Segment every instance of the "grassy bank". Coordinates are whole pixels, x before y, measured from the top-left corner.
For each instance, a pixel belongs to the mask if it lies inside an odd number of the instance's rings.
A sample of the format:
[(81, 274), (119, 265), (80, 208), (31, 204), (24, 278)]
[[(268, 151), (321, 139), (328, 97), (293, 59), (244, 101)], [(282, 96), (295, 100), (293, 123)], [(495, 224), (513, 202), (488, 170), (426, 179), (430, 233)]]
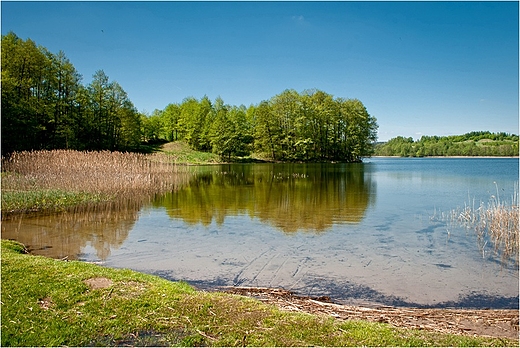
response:
[(189, 147), (187, 143), (183, 141), (173, 141), (165, 144), (161, 146), (160, 151), (168, 155), (172, 158), (174, 162), (178, 164), (189, 165), (194, 165), (215, 164), (222, 163), (222, 161), (218, 155), (212, 153), (193, 150)]
[(273, 162), (264, 158), (255, 153), (249, 156), (241, 157), (232, 156), (231, 158), (222, 159), (221, 157), (214, 153), (198, 151), (191, 149), (185, 141), (174, 141), (162, 145), (158, 150), (172, 158), (176, 164), (187, 165), (205, 165), (210, 164), (233, 163), (258, 163)]
[(198, 292), (185, 283), (171, 282), (157, 277), (126, 270), (115, 270), (81, 262), (67, 262), (24, 254), (22, 244), (2, 240), (1, 337), (2, 346), (67, 346), (162, 345), (193, 346), (198, 345), (223, 346), (313, 346), (488, 346), (519, 345), (516, 341), (437, 334), (414, 330), (398, 329), (385, 324), (356, 321), (338, 321), (329, 317), (285, 312), (252, 299), (229, 294)]

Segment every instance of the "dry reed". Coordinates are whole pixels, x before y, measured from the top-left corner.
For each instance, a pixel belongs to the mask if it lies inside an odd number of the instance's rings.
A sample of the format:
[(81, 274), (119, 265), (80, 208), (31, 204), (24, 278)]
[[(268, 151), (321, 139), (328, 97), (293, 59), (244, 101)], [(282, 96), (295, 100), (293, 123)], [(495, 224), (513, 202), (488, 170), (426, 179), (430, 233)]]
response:
[(60, 190), (68, 192), (76, 192), (89, 193), (113, 198), (122, 198), (145, 194), (151, 194), (175, 190), (186, 181), (188, 174), (186, 167), (176, 166), (168, 156), (163, 154), (146, 155), (142, 154), (103, 151), (95, 152), (84, 152), (69, 150), (54, 150), (48, 151), (16, 152), (8, 158), (2, 158), (2, 191), (8, 191), (21, 193), (42, 190)]
[(510, 201), (505, 201), (500, 198), (498, 188), (496, 195), (492, 195), (488, 203), (481, 202), (476, 209), (474, 201), (471, 206), (466, 204), (463, 210), (458, 209), (454, 210), (447, 214), (441, 214), (441, 219), (453, 225), (462, 226), (469, 230), (471, 229), (476, 232), (479, 248), (484, 258), (486, 254), (486, 246), (490, 243), (493, 247), (495, 254), (500, 255), (503, 263), (507, 263), (511, 261), (516, 265), (519, 263), (519, 225), (520, 213), (518, 201), (518, 185), (517, 183)]

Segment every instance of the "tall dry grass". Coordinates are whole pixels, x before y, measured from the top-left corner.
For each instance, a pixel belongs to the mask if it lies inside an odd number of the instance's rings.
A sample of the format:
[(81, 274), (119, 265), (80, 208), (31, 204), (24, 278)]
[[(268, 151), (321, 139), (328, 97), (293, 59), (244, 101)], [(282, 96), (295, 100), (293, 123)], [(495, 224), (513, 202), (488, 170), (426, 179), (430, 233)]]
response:
[(146, 155), (134, 153), (127, 153), (103, 151), (95, 152), (83, 152), (71, 150), (52, 150), (52, 151), (15, 152), (8, 158), (2, 159), (2, 171), (9, 173), (3, 176), (2, 189), (59, 189), (71, 191), (114, 194), (119, 195), (128, 193), (132, 194), (137, 191), (156, 192), (174, 189), (182, 182), (182, 178), (186, 171), (172, 163), (166, 155)]
[(519, 262), (519, 229), (520, 211), (518, 201), (518, 184), (516, 184), (511, 200), (505, 200), (500, 197), (498, 187), (496, 195), (492, 195), (487, 203), (481, 202), (476, 208), (474, 202), (471, 206), (466, 204), (464, 209), (453, 210), (448, 214), (443, 214), (443, 219), (448, 221), (450, 224), (462, 226), (476, 232), (479, 247), (484, 258), (489, 245), (495, 253), (501, 257), (502, 262), (507, 263), (512, 262), (517, 266)]

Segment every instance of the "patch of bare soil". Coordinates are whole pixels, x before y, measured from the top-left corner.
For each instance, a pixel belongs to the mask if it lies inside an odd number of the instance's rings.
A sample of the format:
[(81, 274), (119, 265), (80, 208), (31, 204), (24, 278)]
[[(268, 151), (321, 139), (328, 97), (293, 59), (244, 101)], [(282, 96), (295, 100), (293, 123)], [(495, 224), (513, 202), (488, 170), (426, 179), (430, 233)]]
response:
[(47, 297), (44, 298), (39, 300), (38, 299), (38, 303), (41, 309), (48, 310), (52, 305), (53, 304), (51, 298)]
[(110, 279), (102, 277), (97, 277), (95, 278), (91, 278), (84, 281), (84, 283), (94, 290), (97, 289), (101, 289), (110, 287), (113, 283)]
[(458, 334), (494, 337), (515, 339), (519, 339), (519, 310), (489, 310), (453, 309), (430, 309), (408, 308), (381, 306), (377, 307), (366, 307), (335, 304), (327, 297), (314, 298), (296, 295), (290, 291), (279, 289), (239, 287), (224, 288), (224, 292), (256, 298), (269, 304), (274, 304), (283, 310), (315, 314), (328, 315), (341, 320), (363, 320), (388, 323), (397, 327), (418, 329), (453, 334)]

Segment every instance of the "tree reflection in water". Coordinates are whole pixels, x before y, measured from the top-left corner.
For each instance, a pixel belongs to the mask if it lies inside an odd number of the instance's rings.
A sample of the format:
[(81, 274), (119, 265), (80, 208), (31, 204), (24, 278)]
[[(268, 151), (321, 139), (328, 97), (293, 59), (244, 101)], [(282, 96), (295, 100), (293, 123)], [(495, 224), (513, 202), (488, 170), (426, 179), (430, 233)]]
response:
[(79, 207), (69, 211), (45, 215), (16, 215), (2, 222), (2, 239), (15, 239), (24, 244), (34, 254), (55, 258), (77, 259), (83, 248), (90, 244), (96, 250), (98, 259), (105, 260), (110, 254), (111, 249), (120, 247), (128, 236), (129, 232), (133, 227), (138, 217), (138, 213), (143, 203), (143, 199), (137, 200), (127, 199), (123, 201)]
[(213, 220), (218, 224), (222, 224), (226, 216), (245, 214), (271, 224), (286, 233), (293, 233), (298, 231), (323, 232), (336, 223), (359, 223), (363, 218), (367, 207), (374, 203), (375, 185), (365, 173), (365, 167), (363, 163), (351, 164), (319, 164), (310, 164), (222, 165), (193, 177), (189, 185), (178, 191), (163, 195), (154, 202), (154, 207), (165, 207), (170, 217), (183, 219), (186, 223), (210, 225)]
[(221, 225), (227, 216), (245, 214), (270, 224), (286, 233), (293, 233), (297, 231), (324, 232), (336, 223), (359, 223), (363, 218), (367, 207), (374, 203), (375, 185), (365, 173), (363, 164), (284, 164), (240, 165), (236, 164), (197, 168), (191, 180), (176, 191), (153, 196), (141, 195), (114, 202), (80, 207), (64, 212), (49, 214), (15, 215), (2, 220), (2, 238), (16, 240), (26, 245), (32, 253), (54, 258), (78, 259), (87, 246), (94, 248), (99, 259), (106, 260), (113, 249), (121, 247), (138, 219), (139, 212), (143, 206), (150, 205), (165, 209), (171, 218), (182, 219), (185, 223), (209, 225), (214, 221)]

